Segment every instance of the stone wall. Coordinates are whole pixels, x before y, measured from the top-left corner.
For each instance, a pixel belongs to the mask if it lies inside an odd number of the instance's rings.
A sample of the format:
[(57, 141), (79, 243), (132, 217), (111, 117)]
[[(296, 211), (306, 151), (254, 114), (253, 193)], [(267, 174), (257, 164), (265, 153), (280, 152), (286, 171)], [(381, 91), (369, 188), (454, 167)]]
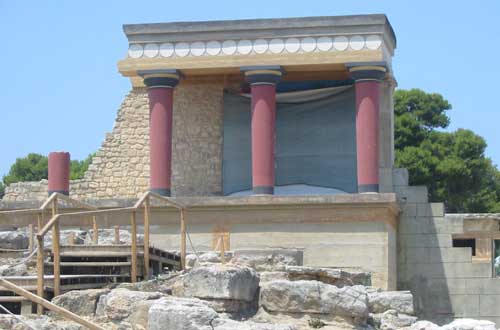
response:
[(397, 269), (399, 290), (411, 290), (415, 298), (415, 306), (417, 314), (421, 317), (443, 324), (455, 318), (472, 318), (487, 319), (500, 324), (500, 278), (493, 278), (491, 262), (477, 262), (472, 259), (472, 248), (460, 248), (452, 246), (452, 235), (464, 233), (464, 216), (444, 213), (443, 203), (429, 203), (427, 189), (423, 186), (408, 186), (408, 174), (406, 170), (396, 170), (393, 178), (400, 205), (402, 210), (398, 230), (398, 260)]
[[(208, 196), (221, 194), (222, 140), (222, 112), (223, 82), (205, 81), (194, 82), (185, 80), (175, 89), (174, 100), (174, 114), (172, 170), (172, 196)], [(82, 180), (71, 181), (71, 196), (80, 199), (109, 198), (136, 198), (149, 188), (149, 108), (147, 90), (143, 88), (133, 88), (125, 98), (119, 110), (111, 133), (107, 133), (103, 142)], [(44, 200), (47, 196), (47, 180), (36, 182), (20, 182), (7, 187), (4, 201), (24, 200)]]

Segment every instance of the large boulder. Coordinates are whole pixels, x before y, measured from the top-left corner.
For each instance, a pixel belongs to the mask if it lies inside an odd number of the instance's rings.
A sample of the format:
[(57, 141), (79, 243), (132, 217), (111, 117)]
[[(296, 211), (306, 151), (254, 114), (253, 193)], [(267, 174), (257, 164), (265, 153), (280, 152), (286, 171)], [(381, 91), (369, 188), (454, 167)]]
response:
[(148, 318), (149, 330), (162, 330), (166, 329), (187, 330), (213, 330), (212, 322), (219, 316), (213, 309), (208, 306), (208, 303), (198, 299), (188, 298), (165, 297), (158, 300), (153, 303), (149, 310)]
[(286, 266), (284, 271), (288, 273), (288, 277), (290, 281), (305, 280), (314, 280), (339, 287), (357, 285), (371, 286), (371, 274), (367, 272), (341, 270), (341, 269), (298, 266)]
[(442, 329), (445, 330), (495, 330), (497, 329), (494, 322), (489, 321), (485, 320), (465, 319), (456, 319), (451, 323), (443, 326)]
[(28, 269), (26, 265), (27, 264), (21, 263), (20, 264), (16, 264), (10, 265), (9, 264), (0, 266), (0, 276), (24, 276), (28, 274)]
[(385, 291), (373, 290), (368, 293), (368, 301), (371, 314), (372, 313), (382, 313), (389, 310), (394, 310), (400, 313), (411, 315), (415, 314), (414, 313), (413, 297), (410, 291)]
[(29, 244), (29, 237), (27, 233), (23, 231), (17, 230), (11, 230), (7, 231), (0, 231), (0, 249), (7, 249), (18, 250), (27, 249)]
[(212, 324), (214, 330), (294, 330), (297, 328), (292, 325), (285, 325), (265, 323), (257, 323), (249, 321), (242, 322), (236, 321), (230, 319), (226, 319), (218, 318), (213, 321)]
[(294, 249), (262, 249), (260, 250), (235, 250), (231, 262), (235, 264), (239, 264), (247, 266), (259, 271), (283, 271), (286, 266), (298, 266), (303, 264), (303, 251)]
[(398, 313), (397, 311), (393, 310), (388, 310), (380, 315), (380, 330), (397, 330), (406, 327), (410, 326), (417, 321), (417, 317), (407, 315), (402, 313)]
[(70, 291), (61, 295), (54, 297), (52, 300), (53, 303), (70, 311), (78, 315), (83, 316), (91, 316), (95, 315), (97, 304), (101, 296), (109, 293), (111, 291), (108, 289), (90, 289), (88, 290), (78, 290)]
[(267, 283), (261, 287), (260, 298), (260, 304), (267, 312), (290, 313), (294, 313), (327, 314), (347, 318), (351, 318), (355, 321), (359, 321), (364, 322), (368, 316), (368, 302), (366, 289), (362, 286), (356, 286), (339, 288), (335, 286), (316, 281), (292, 281), (280, 280)]
[(193, 297), (205, 299), (216, 299), (239, 300), (249, 302), (253, 301), (259, 286), (259, 277), (257, 273), (248, 267), (239, 267), (228, 265), (220, 265), (216, 264), (208, 266), (194, 268), (182, 277), (184, 292), (184, 296), (189, 297)]
[(122, 288), (111, 290), (108, 294), (100, 296), (96, 309), (96, 317), (107, 319), (114, 321), (120, 321), (128, 318), (134, 311), (139, 303), (146, 301), (159, 299), (165, 295), (157, 292), (149, 292), (133, 291)]

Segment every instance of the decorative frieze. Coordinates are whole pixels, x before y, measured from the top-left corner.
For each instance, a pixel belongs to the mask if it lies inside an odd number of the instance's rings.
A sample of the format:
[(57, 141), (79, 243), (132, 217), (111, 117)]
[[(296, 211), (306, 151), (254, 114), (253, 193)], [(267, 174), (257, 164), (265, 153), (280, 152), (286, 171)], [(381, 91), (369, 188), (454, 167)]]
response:
[(323, 52), (335, 52), (369, 50), (377, 50), (381, 48), (383, 41), (381, 35), (359, 35), (345, 36), (325, 36), (313, 37), (311, 36), (298, 38), (294, 37), (289, 38), (257, 39), (196, 41), (192, 42), (140, 43), (134, 43), (130, 44), (128, 52), (128, 57), (133, 59), (144, 58), (154, 58), (161, 57), (165, 58), (178, 57), (221, 56), (236, 56), (258, 54), (285, 54)]

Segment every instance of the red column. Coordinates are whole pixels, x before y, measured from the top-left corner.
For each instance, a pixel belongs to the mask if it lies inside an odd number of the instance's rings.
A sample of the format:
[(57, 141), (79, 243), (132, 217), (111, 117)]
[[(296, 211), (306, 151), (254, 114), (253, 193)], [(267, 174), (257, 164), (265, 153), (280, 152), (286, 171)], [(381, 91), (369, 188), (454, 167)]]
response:
[(150, 111), (150, 190), (164, 196), (171, 196), (172, 142), (173, 116), (173, 90), (179, 80), (179, 74), (175, 71), (167, 70), (165, 71), (160, 71), (143, 73), (145, 86), (148, 86), (148, 91)]
[(252, 155), (252, 185), (254, 194), (274, 194), (275, 176), (275, 127), (276, 89), (275, 85), (280, 81), (283, 72), (280, 66), (266, 66), (264, 67), (248, 67), (240, 69), (244, 72), (246, 80), (251, 84), (251, 95), (252, 99), (251, 110), (251, 133)]
[(253, 190), (255, 194), (273, 194), (275, 181), (275, 85), (255, 85), (251, 87), (252, 100), (251, 111), (251, 132), (252, 154), (252, 180)]
[(171, 169), (172, 147), (173, 100), (173, 88), (156, 88), (150, 88), (148, 91), (150, 106), (150, 190), (165, 196), (170, 196), (171, 186)]
[(384, 78), (386, 71), (385, 63), (376, 62), (370, 63), (348, 64), (347, 66), (351, 73), (352, 78), (355, 80), (356, 108), (356, 136), (357, 158), (357, 171), (358, 193), (374, 193), (379, 191), (379, 100), (380, 88), (379, 83)]
[(361, 81), (355, 83), (356, 103), (356, 130), (357, 162), (358, 192), (378, 192), (379, 188), (379, 88), (379, 81)]
[(48, 158), (48, 192), (49, 196), (55, 192), (60, 193), (65, 195), (69, 195), (70, 164), (70, 153), (66, 152), (50, 152)]

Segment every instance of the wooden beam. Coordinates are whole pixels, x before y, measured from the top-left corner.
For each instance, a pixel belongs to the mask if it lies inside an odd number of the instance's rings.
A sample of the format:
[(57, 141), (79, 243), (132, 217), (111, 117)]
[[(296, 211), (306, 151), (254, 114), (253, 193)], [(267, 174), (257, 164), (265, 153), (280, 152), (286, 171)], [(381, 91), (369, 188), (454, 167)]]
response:
[(92, 237), (93, 244), (97, 245), (98, 243), (98, 227), (96, 214), (92, 216), (93, 234), (93, 239)]
[[(55, 221), (52, 230), (52, 243), (53, 259), (54, 289), (54, 296), (60, 295), (60, 236), (59, 221)], [(57, 202), (57, 198), (52, 201), (52, 216), (54, 217), (58, 214)]]
[[(44, 296), (44, 252), (43, 245), (44, 247), (43, 237), (37, 237), (38, 248), (37, 251), (37, 295), (41, 298), (45, 297)], [(37, 312), (38, 316), (43, 314), (43, 305), (38, 303), (37, 308)]]
[(137, 281), (137, 232), (136, 213), (134, 210), (131, 214), (131, 282), (134, 283)]
[(144, 208), (144, 258), (144, 277), (145, 279), (149, 279), (149, 273), (150, 269), (149, 265), (150, 259), (149, 251), (150, 241), (150, 230), (149, 226), (150, 206), (150, 201), (149, 197), (145, 199)]
[(186, 234), (185, 213), (185, 209), (181, 209), (180, 211), (180, 215), (181, 237), (181, 269), (184, 270), (186, 269)]
[(106, 330), (106, 329), (77, 315), (42, 298), (4, 279), (0, 279), (0, 285), (21, 296), (41, 306), (56, 313), (60, 314), (68, 319), (84, 326), (91, 330)]

